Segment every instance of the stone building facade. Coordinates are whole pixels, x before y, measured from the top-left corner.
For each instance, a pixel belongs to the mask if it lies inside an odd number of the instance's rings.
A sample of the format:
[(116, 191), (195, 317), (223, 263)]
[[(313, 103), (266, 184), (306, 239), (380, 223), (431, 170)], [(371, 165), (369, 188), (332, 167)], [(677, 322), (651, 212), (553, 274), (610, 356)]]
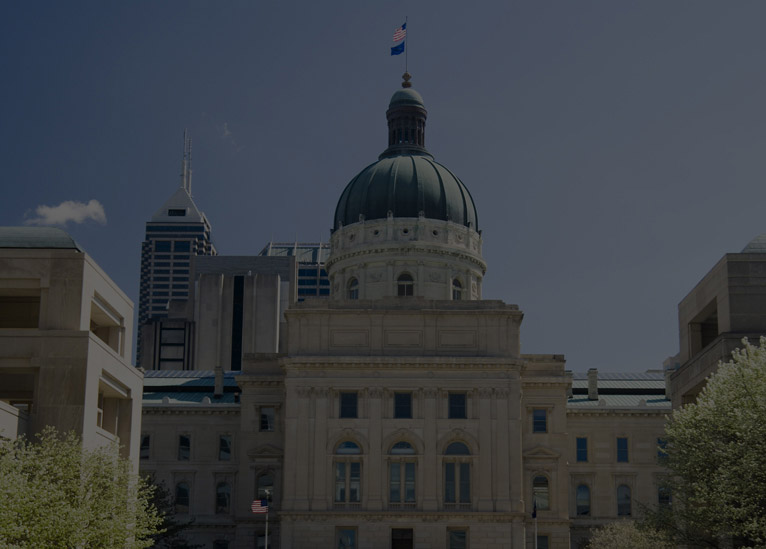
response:
[(208, 547), (265, 547), (265, 516), (249, 513), (250, 501), (268, 494), (272, 498), (269, 528), (271, 547), (403, 548), (424, 547), (533, 549), (578, 547), (591, 528), (617, 518), (637, 516), (637, 501), (650, 505), (658, 502), (657, 446), (669, 406), (663, 373), (608, 378), (595, 372), (580, 377), (567, 372), (562, 355), (532, 355), (520, 353), (521, 312), (517, 306), (481, 298), (485, 268), (477, 211), (467, 187), (425, 149), (426, 106), (405, 77), (405, 86), (393, 95), (387, 112), (389, 143), (381, 158), (352, 179), (339, 198), (326, 268), (331, 288), (329, 299), (292, 300), (279, 318), (285, 320), (277, 353), (243, 353), (241, 371), (232, 372), (219, 355), (199, 364), (206, 372), (147, 372), (144, 400), (144, 438), (142, 467), (173, 487), (180, 512), (196, 517), (191, 535)]

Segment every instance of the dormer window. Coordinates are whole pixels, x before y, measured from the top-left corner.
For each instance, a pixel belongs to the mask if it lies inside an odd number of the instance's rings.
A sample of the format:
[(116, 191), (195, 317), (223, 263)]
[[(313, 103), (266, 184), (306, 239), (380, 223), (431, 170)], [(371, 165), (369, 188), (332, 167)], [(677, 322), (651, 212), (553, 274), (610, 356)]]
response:
[(407, 273), (403, 273), (398, 277), (397, 282), (397, 296), (414, 296), (414, 281), (412, 276)]
[(186, 209), (168, 209), (168, 216), (185, 216), (186, 214)]

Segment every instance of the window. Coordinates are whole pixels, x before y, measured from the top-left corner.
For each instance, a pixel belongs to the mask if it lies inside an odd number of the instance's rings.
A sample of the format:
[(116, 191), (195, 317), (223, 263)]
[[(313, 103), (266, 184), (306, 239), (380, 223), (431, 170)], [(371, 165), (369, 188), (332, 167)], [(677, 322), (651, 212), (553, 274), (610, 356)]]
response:
[(584, 484), (579, 484), (576, 489), (576, 512), (577, 516), (586, 516), (590, 515), (590, 490), (588, 486)]
[(448, 417), (451, 419), (467, 419), (467, 397), (466, 393), (449, 393), (448, 398)]
[(358, 504), (360, 500), (361, 468), (361, 462), (359, 456), (361, 453), (361, 449), (356, 443), (349, 441), (345, 441), (338, 445), (335, 452), (336, 456), (334, 465), (335, 467), (335, 489), (334, 500), (336, 504)]
[(407, 273), (404, 273), (399, 276), (397, 280), (397, 296), (414, 296), (414, 281), (411, 275)]
[(213, 549), (229, 549), (229, 541), (225, 540), (215, 540), (213, 543)]
[(671, 492), (668, 486), (662, 485), (658, 487), (658, 504), (661, 506), (670, 506), (672, 502)]
[(445, 449), (444, 480), (444, 501), (447, 507), (468, 507), (470, 504), (470, 452), (468, 447), (462, 442), (453, 442)]
[(631, 490), (627, 485), (620, 485), (617, 489), (617, 512), (618, 516), (631, 516), (632, 513)]
[(576, 437), (576, 462), (588, 462), (588, 452), (587, 437)]
[(448, 543), (448, 549), (467, 549), (468, 545), (468, 531), (465, 529), (448, 529), (447, 533)]
[(257, 484), (257, 499), (265, 499), (271, 501), (273, 494), (273, 476), (269, 473), (265, 473), (258, 477)]
[(179, 435), (178, 444), (178, 460), (183, 461), (188, 461), (190, 458), (190, 435), (185, 434), (183, 435)]
[(168, 216), (185, 216), (186, 214), (186, 209), (168, 209)]
[(358, 418), (358, 394), (355, 392), (340, 392), (340, 411), (339, 418)]
[(412, 418), (412, 394), (407, 392), (394, 392), (394, 418)]
[(409, 528), (392, 528), (391, 533), (391, 549), (412, 549), (414, 546), (413, 529)]
[(533, 498), (536, 504), (538, 510), (550, 510), (550, 500), (549, 483), (547, 477), (543, 475), (534, 476), (533, 483)]
[(617, 444), (617, 462), (629, 462), (628, 442), (628, 438), (624, 437), (618, 437), (616, 442)]
[(264, 432), (271, 432), (275, 430), (275, 407), (260, 407), (260, 431)]
[(228, 461), (231, 459), (232, 439), (231, 435), (221, 435), (219, 438), (219, 446), (218, 459), (221, 461)]
[(155, 252), (170, 252), (171, 250), (171, 241), (156, 241), (154, 242), (155, 246)]
[(389, 503), (399, 506), (401, 504), (414, 504), (416, 500), (415, 491), (415, 476), (416, 464), (414, 458), (415, 450), (409, 442), (401, 441), (394, 444), (390, 451), (389, 476)]
[(185, 482), (181, 482), (177, 484), (176, 483), (174, 504), (176, 513), (186, 514), (189, 513), (189, 485)]
[(547, 535), (537, 535), (537, 544), (536, 542), (537, 549), (549, 549), (550, 545), (549, 544), (549, 536)]
[(353, 300), (357, 300), (359, 297), (359, 284), (357, 278), (352, 278), (348, 284), (347, 291), (347, 295), (348, 299)]
[(139, 458), (142, 460), (150, 459), (150, 451), (151, 447), (150, 445), (151, 439), (149, 434), (142, 434), (141, 440), (140, 453)]
[(346, 527), (336, 527), (336, 549), (357, 549), (357, 533), (356, 528)]
[(174, 248), (175, 252), (190, 252), (191, 243), (188, 241), (176, 241), (174, 244)]
[(452, 300), (462, 300), (462, 284), (458, 279), (454, 279), (452, 283)]
[(533, 409), (533, 433), (547, 433), (547, 409)]
[(227, 514), (230, 512), (231, 490), (229, 483), (218, 483), (216, 490), (216, 514)]
[(41, 291), (38, 289), (10, 289), (2, 291), (4, 295), (0, 295), (0, 328), (38, 328), (39, 324)]

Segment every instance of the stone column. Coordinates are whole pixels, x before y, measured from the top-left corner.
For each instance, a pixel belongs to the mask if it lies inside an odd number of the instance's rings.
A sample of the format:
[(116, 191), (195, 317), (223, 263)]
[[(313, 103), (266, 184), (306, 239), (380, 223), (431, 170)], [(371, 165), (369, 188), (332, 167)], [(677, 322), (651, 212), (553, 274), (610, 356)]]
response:
[(297, 418), (295, 451), (291, 455), (286, 452), (286, 458), (290, 458), (291, 464), (295, 471), (294, 502), (293, 509), (298, 510), (308, 510), (309, 506), (308, 496), (310, 459), (308, 459), (310, 450), (309, 433), (309, 406), (311, 395), (311, 387), (298, 387), (298, 411)]
[(382, 414), (381, 401), (383, 394), (382, 388), (374, 387), (367, 390), (367, 395), (369, 400), (368, 413), (369, 439), (368, 472), (367, 476), (369, 486), (368, 490), (367, 509), (373, 511), (383, 509), (383, 500), (381, 490), (382, 479), (386, 479), (387, 475), (383, 468), (382, 453), (386, 449), (382, 449), (381, 426)]
[(493, 471), (492, 466), (493, 445), (491, 427), (491, 408), (492, 388), (482, 388), (475, 392), (477, 393), (479, 401), (478, 405), (479, 429), (479, 442), (480, 446), (478, 460), (479, 493), (478, 506), (478, 511), (493, 511), (492, 490)]
[[(508, 410), (508, 400), (510, 392), (508, 388), (495, 388), (496, 419), (496, 453), (497, 459), (495, 465), (496, 476), (494, 484), (495, 485), (496, 511), (501, 512), (511, 512), (510, 493), (511, 480), (509, 474), (510, 447), (508, 436), (509, 431)], [(520, 447), (516, 447), (515, 451), (520, 451)]]
[(427, 511), (435, 511), (438, 507), (437, 488), (441, 475), (442, 466), (438, 461), (436, 444), (437, 416), (437, 404), (438, 390), (434, 388), (427, 388), (422, 391), (424, 408), (424, 452), (420, 465), (421, 476), (423, 480), (423, 495), (422, 510)]
[[(313, 486), (311, 504), (311, 510), (323, 510), (327, 509), (326, 486), (326, 478), (327, 470), (326, 463), (327, 423), (329, 414), (328, 407), (328, 400), (331, 396), (331, 390), (325, 387), (319, 387), (312, 390), (315, 396), (314, 438), (313, 451)], [(306, 461), (310, 461), (306, 455)]]

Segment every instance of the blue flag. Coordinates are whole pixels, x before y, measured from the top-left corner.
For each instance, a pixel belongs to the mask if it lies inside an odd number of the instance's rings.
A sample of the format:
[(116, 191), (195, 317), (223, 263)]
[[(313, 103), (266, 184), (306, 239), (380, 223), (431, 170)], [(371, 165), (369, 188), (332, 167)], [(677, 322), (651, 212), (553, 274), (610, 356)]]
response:
[(405, 42), (403, 41), (402, 43), (395, 46), (391, 47), (391, 55), (398, 55), (404, 52), (405, 48)]

